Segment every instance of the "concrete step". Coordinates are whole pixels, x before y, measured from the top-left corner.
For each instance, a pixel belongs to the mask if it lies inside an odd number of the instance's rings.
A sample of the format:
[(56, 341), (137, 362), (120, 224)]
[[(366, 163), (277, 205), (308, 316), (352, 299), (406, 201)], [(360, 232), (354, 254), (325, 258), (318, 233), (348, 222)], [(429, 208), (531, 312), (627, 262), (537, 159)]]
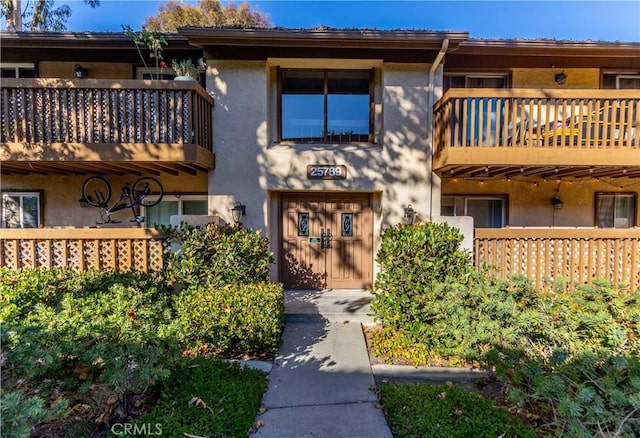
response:
[(373, 296), (370, 291), (362, 289), (327, 289), (319, 290), (285, 290), (285, 317), (287, 323), (316, 322), (326, 321), (331, 322), (357, 322), (367, 325), (375, 323), (370, 313), (370, 306)]

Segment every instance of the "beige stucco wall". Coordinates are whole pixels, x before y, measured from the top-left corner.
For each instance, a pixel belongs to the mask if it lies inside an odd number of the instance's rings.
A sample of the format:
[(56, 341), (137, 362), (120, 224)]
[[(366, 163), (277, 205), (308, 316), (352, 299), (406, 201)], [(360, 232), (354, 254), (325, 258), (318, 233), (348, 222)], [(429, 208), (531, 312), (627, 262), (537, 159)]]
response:
[[(596, 68), (590, 69), (568, 69), (550, 68), (546, 69), (540, 68), (529, 68), (525, 69), (517, 68), (512, 70), (512, 88), (552, 88), (565, 89), (578, 88), (582, 89), (599, 88), (600, 74), (600, 70)], [(555, 82), (555, 76), (563, 71), (567, 76), (566, 84), (560, 85)]]
[[(430, 146), (427, 127), (428, 81), (428, 64), (383, 64), (379, 61), (354, 61), (352, 66), (348, 60), (307, 60), (296, 65), (334, 68), (376, 68), (374, 144), (277, 144), (277, 84), (273, 66), (279, 62), (208, 60), (207, 88), (217, 101), (214, 110), (214, 144), (217, 166), (209, 179), (210, 211), (227, 221), (231, 220), (230, 209), (235, 201), (241, 201), (246, 207), (247, 214), (243, 220), (244, 226), (265, 231), (270, 240), (277, 259), (279, 242), (278, 193), (282, 191), (355, 191), (372, 193), (374, 204), (374, 254), (383, 227), (403, 221), (403, 207), (410, 203), (422, 219), (428, 217), (430, 202)], [(346, 180), (309, 180), (306, 173), (308, 164), (335, 164), (347, 166)]]
[[(87, 176), (70, 175), (66, 176), (56, 175), (31, 175), (27, 176), (9, 175), (3, 175), (0, 181), (1, 191), (20, 191), (43, 190), (44, 200), (43, 214), (44, 226), (48, 227), (65, 226), (81, 227), (96, 226), (96, 222), (100, 220), (99, 209), (93, 207), (81, 208), (78, 201), (82, 196), (82, 185)], [(169, 200), (176, 194), (207, 194), (207, 175), (201, 173), (195, 176), (180, 174), (179, 176), (167, 175), (154, 176), (160, 180), (165, 191), (165, 199)], [(140, 176), (130, 175), (126, 176), (104, 176), (110, 182), (113, 191), (111, 201), (115, 201), (117, 193), (125, 182), (132, 183)], [(109, 225), (113, 227), (135, 227), (139, 225), (130, 221), (133, 217), (131, 211), (127, 209), (114, 214), (113, 219), (122, 220), (122, 223)]]
[[(508, 195), (508, 207), (507, 222), (509, 226), (553, 227), (555, 214), (555, 227), (593, 227), (595, 223), (595, 193), (600, 192), (623, 193), (634, 193), (640, 195), (640, 181), (628, 178), (620, 179), (606, 179), (598, 180), (591, 178), (560, 182), (556, 180), (526, 179), (515, 178), (510, 181), (504, 180), (487, 181), (458, 179), (446, 180), (443, 184), (442, 196), (453, 195)], [(553, 210), (551, 201), (559, 187), (557, 195), (564, 203), (563, 208), (559, 210)], [(640, 196), (636, 197), (638, 204), (635, 211), (640, 211)], [(640, 219), (636, 218), (636, 225), (640, 227)]]
[[(129, 79), (133, 78), (133, 68), (131, 64), (121, 63), (107, 63), (85, 62), (84, 61), (79, 64), (88, 70), (88, 77), (92, 79)], [(75, 75), (74, 69), (77, 62), (64, 62), (42, 61), (38, 63), (39, 77), (74, 79)]]

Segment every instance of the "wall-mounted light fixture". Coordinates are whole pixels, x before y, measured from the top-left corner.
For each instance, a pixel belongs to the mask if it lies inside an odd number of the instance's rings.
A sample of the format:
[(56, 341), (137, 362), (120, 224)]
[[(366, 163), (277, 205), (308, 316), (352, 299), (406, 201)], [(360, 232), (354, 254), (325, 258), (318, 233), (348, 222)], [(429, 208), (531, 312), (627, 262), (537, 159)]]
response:
[(232, 214), (232, 218), (235, 223), (238, 224), (240, 223), (242, 217), (245, 216), (246, 212), (246, 208), (240, 201), (236, 202), (231, 210)]
[(88, 69), (85, 68), (80, 65), (81, 64), (76, 64), (74, 70), (76, 78), (84, 78), (88, 77)]
[(551, 201), (551, 205), (552, 205), (554, 209), (558, 210), (563, 208), (564, 203), (560, 198), (556, 197), (553, 197)]
[(78, 201), (81, 208), (88, 208), (90, 205), (88, 201), (85, 197), (84, 194)]
[(416, 212), (413, 208), (411, 204), (408, 204), (404, 209), (404, 217), (409, 225), (413, 225), (414, 224), (417, 213)]
[(560, 85), (564, 85), (566, 83), (567, 77), (567, 76), (563, 70), (562, 72), (555, 75), (555, 82)]

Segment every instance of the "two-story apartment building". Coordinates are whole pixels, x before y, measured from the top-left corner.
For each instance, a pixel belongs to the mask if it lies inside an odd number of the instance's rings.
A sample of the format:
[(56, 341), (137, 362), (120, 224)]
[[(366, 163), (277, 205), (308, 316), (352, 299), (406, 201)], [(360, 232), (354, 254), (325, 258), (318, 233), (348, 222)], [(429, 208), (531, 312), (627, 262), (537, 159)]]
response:
[[(264, 231), (277, 258), (272, 277), (290, 287), (371, 287), (375, 271), (374, 257), (384, 228), (409, 219), (438, 220), (442, 216), (471, 216), (475, 222), (475, 260), (495, 262), (507, 272), (523, 272), (540, 282), (543, 276), (567, 275), (580, 282), (598, 275), (640, 283), (640, 232), (639, 228), (640, 148), (636, 132), (640, 124), (640, 43), (473, 40), (466, 33), (416, 31), (248, 29), (185, 28), (170, 39), (164, 57), (204, 57), (207, 67), (203, 85), (140, 80), (145, 71), (130, 40), (114, 34), (3, 34), (2, 72), (27, 79), (2, 80), (2, 192), (24, 211), (18, 222), (8, 223), (5, 205), (2, 226), (95, 227), (96, 211), (79, 207), (82, 183), (90, 174), (104, 175), (115, 186), (143, 175), (155, 175), (165, 186), (163, 203), (144, 212), (147, 227), (175, 213), (216, 215), (232, 223), (231, 209), (239, 203), (244, 207), (243, 225)], [(88, 78), (74, 79), (76, 64), (88, 70)], [(37, 220), (25, 223), (24, 210), (37, 212)], [(125, 219), (118, 226), (140, 226)]]

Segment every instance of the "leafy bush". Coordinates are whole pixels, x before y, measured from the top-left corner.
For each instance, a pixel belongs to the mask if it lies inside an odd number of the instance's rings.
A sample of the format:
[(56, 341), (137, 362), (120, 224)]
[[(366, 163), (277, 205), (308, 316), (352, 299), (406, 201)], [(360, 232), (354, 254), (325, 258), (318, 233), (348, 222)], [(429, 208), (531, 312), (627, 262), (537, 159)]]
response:
[[(139, 394), (168, 376), (171, 361), (179, 358), (179, 345), (174, 333), (171, 300), (172, 290), (152, 276), (132, 273), (126, 274), (93, 271), (82, 273), (53, 269), (0, 273), (2, 279), (0, 299), (9, 311), (3, 312), (0, 329), (4, 360), (2, 371), (3, 388), (10, 392), (25, 390), (43, 400), (62, 399), (65, 393), (100, 391), (104, 398), (110, 398), (113, 408), (100, 418), (99, 422), (109, 422), (114, 411), (123, 414), (132, 394)], [(25, 423), (29, 427), (55, 410), (53, 406), (37, 404), (37, 400), (29, 396), (24, 400), (36, 400), (31, 404), (43, 410), (43, 415), (30, 414)], [(97, 400), (97, 392), (89, 394), (98, 404), (95, 411), (105, 408), (104, 400)]]
[(502, 436), (515, 437), (537, 437), (535, 431), (526, 428), (521, 421), (512, 419), (506, 411), (497, 407), (489, 400), (456, 386), (443, 385), (433, 386), (428, 384), (414, 385), (382, 384), (380, 388), (381, 402), (395, 437), (498, 437)]
[(260, 371), (241, 367), (237, 364), (201, 358), (182, 360), (172, 370), (172, 377), (163, 384), (159, 401), (153, 409), (138, 420), (137, 424), (158, 426), (164, 436), (175, 436), (246, 437), (260, 406), (261, 399), (266, 387), (266, 375)]
[(167, 279), (181, 287), (206, 284), (212, 286), (221, 286), (229, 284), (245, 284), (269, 281), (270, 266), (273, 262), (273, 255), (269, 250), (268, 240), (256, 232), (240, 227), (211, 225), (203, 226), (191, 226), (183, 224), (176, 227), (160, 227), (164, 234), (168, 237), (170, 242), (180, 245), (180, 249), (174, 252), (169, 246), (165, 252), (165, 274)]
[(421, 223), (411, 226), (397, 225), (384, 231), (380, 248), (376, 259), (381, 268), (375, 283), (375, 298), (371, 308), (376, 318), (385, 324), (397, 329), (401, 328), (419, 331), (421, 327), (414, 327), (415, 324), (422, 324), (421, 319), (417, 314), (426, 306), (430, 304), (426, 298), (435, 283), (447, 280), (464, 281), (471, 271), (471, 260), (469, 254), (458, 249), (463, 237), (459, 230), (444, 223)]
[(235, 355), (245, 353), (275, 353), (278, 347), (284, 322), (284, 300), (282, 284), (257, 283), (248, 285), (232, 285), (217, 287), (200, 285), (191, 287), (182, 291), (176, 300), (177, 317), (183, 334), (183, 340), (192, 347), (201, 347), (204, 343), (215, 352)]
[(498, 280), (487, 272), (472, 269), (455, 249), (456, 233), (440, 227), (442, 244), (440, 252), (428, 250), (429, 233), (423, 223), (416, 227), (396, 227), (384, 235), (381, 250), (378, 256), (382, 269), (376, 281), (376, 296), (372, 308), (384, 327), (374, 335), (373, 352), (388, 357), (402, 355), (418, 363), (434, 356), (439, 356), (478, 361), (494, 369), (508, 390), (512, 401), (545, 417), (557, 434), (592, 435), (606, 431), (634, 436), (640, 428), (640, 378), (637, 365), (640, 348), (640, 290), (633, 292), (624, 287), (616, 288), (610, 282), (596, 279), (591, 285), (579, 284), (569, 287), (563, 278), (550, 288), (538, 291), (528, 278), (513, 275), (508, 281)]
[(18, 390), (10, 391), (3, 390), (0, 400), (0, 432), (3, 437), (29, 437), (31, 426), (40, 422), (56, 418), (64, 417), (66, 409), (68, 404), (66, 400), (60, 400), (47, 407), (42, 397), (36, 396), (26, 396), (23, 391)]

